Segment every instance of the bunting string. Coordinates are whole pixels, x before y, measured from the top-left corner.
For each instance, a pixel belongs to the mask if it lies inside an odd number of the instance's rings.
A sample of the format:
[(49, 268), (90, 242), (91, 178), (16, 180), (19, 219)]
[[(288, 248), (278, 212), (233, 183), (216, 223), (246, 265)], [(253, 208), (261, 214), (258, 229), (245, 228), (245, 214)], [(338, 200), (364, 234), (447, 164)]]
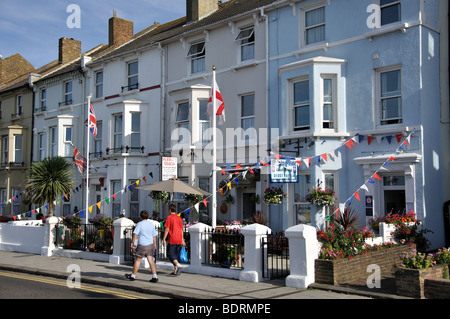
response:
[[(269, 156), (252, 166), (243, 168), (241, 162), (233, 169), (229, 163), (226, 163), (226, 168), (220, 170), (223, 176), (228, 172), (232, 172), (238, 175), (228, 182), (223, 186), (215, 191), (223, 195), (225, 188), (231, 189), (232, 182), (239, 186), (238, 178), (242, 175), (245, 180), (247, 173), (255, 174), (264, 167), (268, 167), (271, 160), (285, 158), (292, 160), (300, 166), (304, 165), (309, 168), (313, 164), (320, 165), (322, 161), (327, 162), (337, 151), (342, 152), (344, 148), (351, 150), (366, 137), (368, 145), (372, 144), (374, 136), (370, 135), (362, 135), (358, 133), (333, 150), (311, 157), (288, 157), (272, 153)], [(399, 153), (406, 152), (408, 144), (415, 133), (414, 128), (401, 143), (403, 134), (380, 136), (375, 137), (379, 144), (385, 138), (390, 145), (394, 136), (399, 144), (395, 151), (365, 183), (359, 187), (357, 191), (344, 202), (344, 206), (351, 204), (353, 197), (360, 201), (360, 196), (359, 191), (362, 189), (368, 191), (367, 184), (369, 183), (376, 184), (376, 180), (381, 180), (378, 172), (384, 167), (388, 169), (392, 167), (388, 163), (396, 160), (395, 156)], [(103, 201), (109, 205), (111, 198), (115, 201), (117, 194), (125, 192), (127, 188), (130, 190), (136, 185), (137, 187), (142, 179), (145, 183), (147, 181), (145, 176), (130, 185), (126, 186), (121, 190), (96, 203), (88, 207), (89, 213), (92, 213), (92, 209), (96, 206), (100, 209)], [(28, 212), (12, 216), (14, 220), (19, 216), (26, 217), (41, 212), (45, 209), (48, 210), (48, 204), (47, 204)], [(207, 207), (208, 201), (212, 194), (204, 196), (202, 200), (192, 205), (178, 214), (186, 213), (189, 216), (191, 209), (201, 202)], [(0, 206), (3, 207), (19, 199), (19, 194), (1, 203)], [(69, 199), (69, 193), (54, 201), (54, 205), (56, 205), (65, 199)], [(77, 192), (82, 188), (81, 184), (73, 189)], [(80, 214), (84, 218), (85, 211), (81, 209)], [(153, 173), (149, 172), (150, 177), (153, 178)], [(334, 213), (339, 213), (339, 207)], [(217, 173), (214, 169), (212, 173)]]

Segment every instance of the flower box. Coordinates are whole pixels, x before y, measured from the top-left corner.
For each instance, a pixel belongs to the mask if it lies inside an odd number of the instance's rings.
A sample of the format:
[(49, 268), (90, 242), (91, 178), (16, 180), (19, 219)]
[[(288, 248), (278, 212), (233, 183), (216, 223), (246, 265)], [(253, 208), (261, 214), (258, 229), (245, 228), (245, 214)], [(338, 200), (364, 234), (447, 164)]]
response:
[(410, 245), (395, 246), (397, 247), (386, 248), (371, 252), (348, 259), (348, 258), (332, 260), (316, 259), (315, 262), (315, 282), (323, 284), (338, 285), (345, 284), (358, 281), (365, 282), (371, 273), (367, 272), (368, 265), (377, 264), (380, 268), (382, 278), (391, 277), (393, 276), (393, 268), (401, 264), (402, 260), (401, 256), (412, 249)]
[[(400, 268), (395, 271), (395, 282), (396, 294), (407, 297), (416, 298), (424, 298), (428, 296), (425, 289), (425, 280), (436, 279), (443, 280), (444, 269), (449, 266), (440, 264), (435, 266), (423, 269), (418, 269)], [(445, 286), (448, 288), (446, 288), (450, 293), (450, 285), (442, 285), (440, 289)], [(450, 294), (446, 296), (450, 299)], [(430, 294), (434, 294), (431, 291)], [(449, 280), (445, 280), (449, 282)]]

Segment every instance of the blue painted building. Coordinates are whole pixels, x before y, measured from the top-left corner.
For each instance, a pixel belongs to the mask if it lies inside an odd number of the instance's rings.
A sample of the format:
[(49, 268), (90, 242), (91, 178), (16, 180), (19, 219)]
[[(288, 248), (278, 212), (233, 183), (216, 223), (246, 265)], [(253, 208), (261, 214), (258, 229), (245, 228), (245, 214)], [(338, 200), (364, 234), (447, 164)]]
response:
[[(364, 227), (371, 218), (413, 210), (426, 228), (435, 232), (429, 236), (433, 247), (444, 246), (443, 204), (447, 199), (443, 191), (442, 154), (440, 83), (440, 40), (439, 1), (409, 0), (328, 0), (324, 1), (309, 0), (305, 1), (281, 1), (264, 9), (268, 19), (268, 58), (269, 62), (268, 77), (269, 117), (270, 127), (279, 129), (279, 142), (272, 145), (272, 153), (296, 160), (299, 165), (299, 182), (279, 184), (289, 196), (282, 205), (270, 206), (271, 227), (278, 231), (299, 223), (308, 223), (320, 227), (325, 225), (326, 215), (333, 214), (338, 207), (350, 207), (359, 213), (359, 224)], [(333, 189), (337, 198), (335, 208), (321, 209), (304, 199), (312, 186)]]

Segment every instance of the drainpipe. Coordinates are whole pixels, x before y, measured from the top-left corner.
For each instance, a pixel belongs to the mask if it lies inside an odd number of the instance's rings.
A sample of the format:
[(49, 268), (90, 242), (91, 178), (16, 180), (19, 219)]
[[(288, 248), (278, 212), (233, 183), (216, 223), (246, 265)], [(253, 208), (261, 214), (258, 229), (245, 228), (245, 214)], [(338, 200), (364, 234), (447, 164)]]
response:
[(260, 10), (260, 14), (265, 20), (265, 60), (266, 66), (265, 64), (266, 70), (265, 86), (266, 114), (266, 121), (267, 135), (267, 139), (268, 147), (270, 144), (270, 140), (271, 136), (270, 132), (269, 105), (269, 39), (268, 30), (269, 32), (268, 23), (268, 17), (269, 16), (264, 13), (264, 8), (263, 6)]
[(160, 42), (159, 41), (158, 46), (158, 47), (161, 51), (161, 87), (160, 91), (161, 96), (160, 100), (161, 104), (160, 106), (160, 110), (162, 110), (161, 116), (160, 137), (160, 153), (161, 157), (164, 154), (165, 150), (165, 110), (166, 112), (165, 103), (165, 87), (166, 67), (166, 63), (165, 50), (162, 46)]

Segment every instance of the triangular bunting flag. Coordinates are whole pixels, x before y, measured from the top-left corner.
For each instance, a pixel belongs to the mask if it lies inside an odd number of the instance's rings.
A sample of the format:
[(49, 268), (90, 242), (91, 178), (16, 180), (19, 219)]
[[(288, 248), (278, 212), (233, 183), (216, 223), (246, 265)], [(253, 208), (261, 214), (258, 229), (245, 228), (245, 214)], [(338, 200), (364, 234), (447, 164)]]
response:
[(327, 162), (327, 154), (325, 153), (321, 155), (325, 162)]
[(354, 143), (352, 139), (348, 140), (345, 144), (349, 149), (353, 148), (351, 147), (354, 146)]
[(204, 201), (202, 201), (206, 208), (207, 206), (207, 199), (206, 198), (202, 200)]
[(359, 201), (360, 201), (359, 190), (355, 193), (355, 198)]
[(143, 182), (146, 182), (146, 177), (145, 176), (141, 178), (145, 181)]
[(93, 206), (90, 206), (88, 209), (91, 214), (92, 212), (92, 210)]
[(395, 135), (397, 139), (397, 140), (399, 144), (403, 135), (402, 134), (399, 134)]
[(382, 180), (377, 173), (375, 173), (371, 176), (374, 177), (375, 179)]
[(109, 197), (105, 199), (105, 201), (108, 205), (109, 203), (109, 199), (110, 201)]
[(386, 136), (386, 138), (389, 144), (391, 144), (391, 142), (392, 136)]
[(373, 139), (373, 136), (370, 136), (369, 134), (368, 139), (368, 145), (370, 145)]

